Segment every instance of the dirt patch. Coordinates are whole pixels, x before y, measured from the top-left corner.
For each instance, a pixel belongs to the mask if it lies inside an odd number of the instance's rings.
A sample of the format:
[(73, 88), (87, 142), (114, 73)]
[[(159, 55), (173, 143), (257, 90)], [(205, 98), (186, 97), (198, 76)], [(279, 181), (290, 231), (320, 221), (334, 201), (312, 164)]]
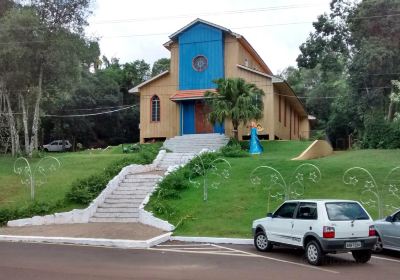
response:
[(33, 236), (60, 237), (93, 238), (118, 239), (139, 240), (146, 240), (165, 233), (162, 230), (138, 223), (88, 223), (86, 224), (67, 224), (55, 225), (37, 226), (15, 227), (0, 227), (0, 235), (10, 235)]

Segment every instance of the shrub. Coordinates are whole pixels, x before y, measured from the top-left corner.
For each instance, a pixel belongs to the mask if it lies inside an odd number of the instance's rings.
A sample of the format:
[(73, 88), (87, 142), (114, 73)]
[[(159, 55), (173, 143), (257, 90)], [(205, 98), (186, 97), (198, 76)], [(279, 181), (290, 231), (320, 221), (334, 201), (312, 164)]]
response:
[(249, 141), (239, 141), (234, 138), (230, 138), (229, 142), (228, 142), (227, 146), (235, 146), (240, 145), (241, 149), (245, 151), (248, 151), (250, 147), (249, 145)]
[(249, 141), (240, 141), (239, 143), (241, 147), (241, 149), (245, 151), (249, 151), (250, 147), (250, 145)]
[(93, 199), (97, 197), (106, 186), (109, 180), (113, 179), (109, 170), (108, 174), (96, 174), (73, 182), (71, 190), (67, 193), (66, 198), (70, 201), (81, 204), (86, 204), (90, 203)]
[(159, 183), (158, 188), (155, 194), (158, 198), (174, 199), (179, 198), (180, 198), (180, 191), (184, 190), (188, 188), (190, 183), (186, 177), (185, 178), (186, 172), (181, 169), (182, 170), (178, 170), (171, 173), (167, 176)]
[(234, 144), (236, 145), (232, 145), (226, 146), (221, 149), (221, 153), (226, 157), (247, 157), (249, 154), (241, 148), (240, 144)]
[(64, 206), (64, 201), (49, 202), (39, 202), (35, 201), (23, 207), (14, 209), (6, 208), (0, 208), (0, 226), (5, 225), (8, 221), (18, 219), (30, 217), (40, 215), (44, 215), (52, 213), (57, 209)]
[(201, 175), (203, 170), (205, 171), (209, 170), (212, 166), (213, 165), (213, 161), (218, 158), (222, 154), (207, 152), (209, 153), (204, 153), (192, 159), (184, 168), (179, 171), (184, 172), (186, 178), (194, 178), (200, 175)]

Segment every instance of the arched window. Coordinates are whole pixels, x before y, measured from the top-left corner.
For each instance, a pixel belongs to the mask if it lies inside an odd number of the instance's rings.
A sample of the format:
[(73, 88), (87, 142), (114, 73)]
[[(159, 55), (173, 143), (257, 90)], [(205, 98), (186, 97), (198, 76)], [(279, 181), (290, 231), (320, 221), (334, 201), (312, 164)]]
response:
[(158, 96), (156, 95), (154, 95), (151, 99), (151, 121), (154, 122), (159, 122), (160, 120), (160, 100)]

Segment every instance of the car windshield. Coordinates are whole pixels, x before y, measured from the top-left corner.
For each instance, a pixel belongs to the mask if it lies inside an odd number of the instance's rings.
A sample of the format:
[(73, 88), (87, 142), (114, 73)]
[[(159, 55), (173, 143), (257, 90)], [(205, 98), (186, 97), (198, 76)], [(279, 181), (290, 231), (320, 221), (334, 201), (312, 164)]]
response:
[(359, 204), (354, 202), (334, 202), (330, 203), (326, 203), (326, 207), (329, 220), (334, 221), (360, 220), (368, 220), (369, 216)]

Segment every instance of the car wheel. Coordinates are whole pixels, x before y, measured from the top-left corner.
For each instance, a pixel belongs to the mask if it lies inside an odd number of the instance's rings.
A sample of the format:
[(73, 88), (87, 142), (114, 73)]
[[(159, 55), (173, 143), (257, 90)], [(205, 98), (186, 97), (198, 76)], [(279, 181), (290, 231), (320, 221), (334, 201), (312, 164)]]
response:
[(308, 243), (307, 243), (305, 252), (306, 254), (307, 261), (312, 265), (318, 266), (322, 264), (324, 257), (324, 255), (320, 245), (319, 244), (319, 243), (314, 240), (313, 240)]
[(381, 239), (379, 235), (377, 235), (378, 239), (376, 244), (375, 245), (372, 250), (375, 253), (381, 253), (383, 250), (383, 244)]
[(364, 263), (368, 262), (371, 258), (372, 251), (370, 250), (359, 250), (357, 251), (352, 251), (352, 254), (357, 263)]
[(271, 250), (273, 246), (269, 241), (265, 233), (261, 231), (257, 233), (256, 234), (254, 238), (254, 244), (257, 250), (264, 252), (266, 252)]
[(45, 152), (49, 152), (49, 151), (46, 147), (44, 150)]

